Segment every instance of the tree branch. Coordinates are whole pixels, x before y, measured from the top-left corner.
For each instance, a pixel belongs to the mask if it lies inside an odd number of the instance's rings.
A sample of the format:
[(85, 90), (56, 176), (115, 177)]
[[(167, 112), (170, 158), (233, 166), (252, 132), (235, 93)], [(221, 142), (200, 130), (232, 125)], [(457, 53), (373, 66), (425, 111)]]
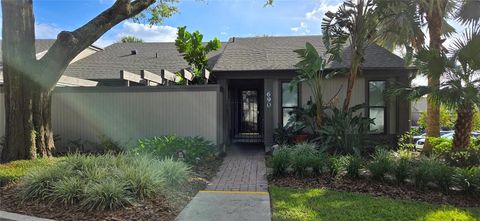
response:
[(76, 55), (98, 40), (102, 35), (116, 25), (125, 20), (135, 16), (153, 4), (157, 0), (136, 0), (132, 2), (131, 0), (117, 0), (112, 7), (109, 8), (84, 25), (72, 32), (62, 31), (57, 37), (57, 39), (53, 45), (48, 51), (40, 60), (40, 67), (43, 73), (45, 73), (45, 80), (50, 83), (49, 87), (53, 87), (63, 73), (66, 68)]

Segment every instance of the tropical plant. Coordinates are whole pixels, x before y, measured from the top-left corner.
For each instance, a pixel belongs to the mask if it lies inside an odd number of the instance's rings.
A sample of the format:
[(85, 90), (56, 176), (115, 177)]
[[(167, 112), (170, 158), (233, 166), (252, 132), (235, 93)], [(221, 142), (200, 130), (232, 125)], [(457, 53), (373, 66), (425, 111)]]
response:
[(222, 47), (220, 41), (216, 38), (210, 41), (205, 44), (203, 42), (203, 35), (198, 31), (191, 33), (186, 30), (186, 26), (178, 28), (177, 37), (175, 44), (179, 53), (181, 53), (183, 57), (191, 67), (195, 78), (196, 83), (204, 83), (204, 77), (203, 79), (204, 72), (208, 67), (208, 53), (217, 50)]
[(124, 43), (142, 43), (144, 42), (143, 39), (133, 36), (125, 36), (121, 38), (119, 42)]
[(172, 157), (177, 159), (181, 156), (185, 162), (192, 164), (205, 163), (216, 154), (216, 150), (215, 145), (211, 142), (201, 137), (183, 137), (172, 135), (168, 135), (166, 136), (140, 139), (136, 148), (133, 148), (131, 151), (135, 153), (144, 154), (149, 154), (159, 159), (170, 158)]
[(347, 175), (352, 178), (358, 178), (359, 176), (359, 171), (361, 168), (363, 164), (363, 160), (360, 156), (354, 155), (348, 155), (347, 158), (347, 162), (346, 167)]
[[(314, 120), (317, 129), (322, 126), (323, 103), (322, 88), (322, 82), (325, 75), (325, 68), (328, 62), (328, 61), (322, 58), (322, 57), (311, 43), (307, 42), (305, 48), (306, 49), (299, 49), (294, 51), (299, 55), (300, 60), (295, 66), (298, 70), (299, 74), (292, 80), (290, 88), (293, 89), (294, 87), (302, 82), (306, 83), (310, 89), (312, 93), (314, 101), (315, 109), (311, 109), (315, 115)], [(332, 76), (335, 72), (332, 73), (327, 76)]]
[(322, 146), (332, 153), (347, 154), (353, 154), (360, 155), (363, 146), (364, 136), (368, 130), (369, 126), (374, 122), (370, 119), (357, 112), (365, 106), (363, 105), (357, 105), (350, 108), (346, 111), (334, 107), (327, 110), (331, 112), (325, 117), (323, 126), (319, 130), (322, 140)]
[(350, 63), (348, 81), (346, 91), (346, 95), (343, 106), (343, 110), (346, 111), (350, 108), (350, 102), (355, 81), (358, 74), (361, 70), (361, 65), (364, 61), (365, 57), (365, 49), (371, 44), (377, 41), (380, 37), (377, 29), (380, 20), (375, 10), (376, 6), (374, 0), (359, 0), (357, 1), (347, 0), (340, 6), (336, 12), (327, 11), (322, 22), (323, 40), (327, 49), (327, 53), (331, 54), (333, 59), (337, 61), (341, 61), (344, 55), (345, 44), (349, 44), (349, 57)]
[(469, 168), (458, 168), (453, 178), (455, 185), (456, 185), (462, 189), (466, 194), (476, 193), (480, 193), (480, 167), (473, 167)]
[(383, 180), (385, 175), (386, 174), (392, 170), (393, 164), (394, 163), (392, 153), (389, 151), (385, 149), (381, 148), (377, 148), (377, 149), (372, 157), (372, 160), (369, 162), (368, 167), (372, 175), (372, 178), (376, 180)]
[[(380, 0), (376, 0), (377, 10), (382, 16), (381, 30), (384, 35), (383, 42), (393, 46), (404, 45), (407, 53), (407, 57), (411, 57), (415, 50), (419, 52), (425, 51), (425, 33), (421, 30), (428, 30), (429, 40), (428, 54), (433, 59), (437, 59), (442, 57), (444, 37), (449, 37), (455, 30), (446, 20), (452, 18), (465, 25), (478, 23), (480, 19), (480, 5), (478, 1), (472, 0), (459, 1), (453, 0), (404, 0), (400, 1)], [(440, 125), (440, 112), (439, 105), (429, 96), (427, 103), (427, 126), (426, 128), (428, 137), (439, 137)], [(427, 76), (428, 80), (428, 86), (434, 90), (439, 90), (441, 87), (440, 78), (443, 74), (443, 69), (435, 64), (427, 70), (421, 73)], [(431, 145), (427, 141), (423, 149), (423, 153), (430, 154), (431, 150)]]

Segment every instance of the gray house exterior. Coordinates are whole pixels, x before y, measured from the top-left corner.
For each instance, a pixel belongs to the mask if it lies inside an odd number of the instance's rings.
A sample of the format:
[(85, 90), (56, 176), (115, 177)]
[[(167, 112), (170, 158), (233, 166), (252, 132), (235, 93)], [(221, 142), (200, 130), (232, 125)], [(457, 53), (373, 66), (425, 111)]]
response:
[[(275, 129), (284, 125), (288, 119), (288, 112), (295, 108), (306, 105), (312, 95), (306, 84), (299, 85), (297, 90), (287, 90), (290, 80), (298, 74), (294, 66), (299, 60), (294, 50), (305, 47), (306, 42), (312, 43), (321, 54), (325, 51), (321, 36), (292, 36), (290, 37), (269, 37), (231, 38), (228, 42), (222, 43), (222, 49), (209, 54), (209, 66), (211, 73), (210, 83), (219, 85), (219, 90), (221, 107), (217, 114), (220, 135), (222, 141), (218, 144), (225, 147), (235, 142), (258, 142), (270, 147), (273, 143), (273, 133)], [(173, 74), (189, 67), (173, 43), (116, 43), (69, 65), (64, 75), (98, 82), (97, 87), (153, 86), (139, 76), (147, 72), (156, 76), (162, 76), (167, 71)], [(409, 84), (409, 77), (415, 70), (405, 66), (403, 60), (389, 51), (377, 45), (370, 45), (366, 51), (366, 58), (354, 87), (351, 105), (364, 104), (369, 106), (363, 110), (363, 114), (375, 119), (375, 124), (371, 129), (373, 135), (390, 139), (410, 128), (410, 102), (401, 98), (384, 98), (383, 91), (390, 84), (394, 82)], [(325, 102), (331, 101), (339, 107), (345, 96), (347, 80), (346, 76), (337, 76), (332, 79), (324, 80), (323, 95)], [(331, 70), (345, 69), (349, 67), (349, 51), (345, 50), (342, 63), (333, 63), (327, 68)], [(134, 80), (123, 75), (127, 70)], [(154, 85), (158, 87), (163, 87), (162, 83)]]

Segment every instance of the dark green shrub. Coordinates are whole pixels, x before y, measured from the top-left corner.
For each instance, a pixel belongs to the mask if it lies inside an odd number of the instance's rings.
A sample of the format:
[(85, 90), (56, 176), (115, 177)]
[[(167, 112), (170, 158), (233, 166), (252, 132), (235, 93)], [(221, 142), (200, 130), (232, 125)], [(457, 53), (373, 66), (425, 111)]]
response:
[(412, 176), (417, 186), (422, 188), (426, 187), (429, 182), (437, 184), (440, 188), (444, 190), (448, 190), (451, 185), (453, 176), (453, 169), (447, 165), (439, 159), (435, 157), (429, 158), (423, 158), (417, 161), (414, 166), (415, 167), (412, 171)]
[(317, 150), (315, 144), (309, 143), (304, 143), (300, 144), (296, 144), (296, 145), (292, 147), (291, 158), (291, 165), (297, 175), (303, 176), (307, 174), (307, 168), (309, 168), (314, 169), (315, 165), (317, 162), (318, 151)]
[(404, 182), (407, 177), (408, 179), (408, 177), (411, 172), (412, 167), (411, 164), (410, 160), (405, 158), (401, 158), (395, 162), (394, 165), (393, 172), (398, 183), (400, 183)]
[(478, 145), (478, 139), (472, 138), (471, 145), (467, 149), (458, 151), (454, 151), (452, 148), (453, 142), (451, 139), (445, 138), (427, 138), (432, 145), (432, 152), (437, 155), (444, 159), (448, 163), (453, 166), (467, 167), (476, 166), (480, 166), (480, 145)]
[(139, 140), (137, 148), (133, 149), (134, 152), (139, 153), (146, 153), (156, 157), (159, 159), (169, 158), (173, 157), (175, 160), (177, 157), (177, 151), (184, 151), (184, 156), (185, 162), (191, 164), (195, 164), (205, 162), (210, 158), (214, 156), (217, 151), (215, 145), (211, 142), (203, 138), (199, 137), (181, 137), (170, 135), (166, 136), (142, 139)]
[(372, 178), (376, 180), (383, 180), (386, 173), (390, 172), (393, 166), (394, 160), (393, 162), (393, 157), (390, 151), (380, 148), (378, 149), (377, 149), (372, 157), (372, 159), (368, 165), (368, 168), (372, 175)]
[(480, 167), (473, 167), (469, 168), (458, 168), (454, 175), (453, 180), (456, 186), (460, 187), (466, 194), (479, 193), (480, 193)]
[(291, 153), (290, 155), (291, 150), (287, 147), (285, 146), (282, 146), (275, 148), (272, 154), (270, 161), (273, 171), (273, 175), (276, 176), (280, 176), (285, 174), (286, 173), (286, 169), (290, 166), (290, 159)]
[(189, 168), (185, 163), (166, 159), (162, 161), (145, 155), (120, 154), (116, 155), (109, 154), (97, 156), (88, 156), (76, 154), (66, 157), (49, 168), (38, 168), (30, 172), (22, 179), (20, 184), (21, 194), (24, 200), (40, 200), (53, 201), (72, 206), (78, 206), (82, 209), (89, 210), (98, 210), (113, 209), (131, 204), (141, 199), (153, 197), (158, 194), (171, 194), (180, 185), (186, 182), (189, 174)]
[(359, 171), (361, 168), (363, 164), (363, 161), (361, 157), (354, 155), (349, 155), (351, 156), (347, 156), (346, 161), (347, 159), (346, 166), (347, 175), (352, 178), (358, 178), (359, 176)]

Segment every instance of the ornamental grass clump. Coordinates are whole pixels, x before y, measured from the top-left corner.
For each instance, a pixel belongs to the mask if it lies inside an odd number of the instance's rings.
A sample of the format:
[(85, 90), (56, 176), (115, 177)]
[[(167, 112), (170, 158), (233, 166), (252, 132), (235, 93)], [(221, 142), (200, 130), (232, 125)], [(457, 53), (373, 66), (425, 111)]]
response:
[(346, 157), (346, 167), (347, 175), (352, 178), (358, 178), (359, 176), (359, 171), (361, 168), (363, 164), (363, 161), (361, 157), (356, 155), (350, 155)]
[(453, 177), (453, 181), (456, 186), (461, 188), (465, 194), (474, 194), (472, 193), (480, 194), (480, 167), (472, 167), (470, 168), (458, 168)]
[(375, 151), (375, 152), (370, 163), (369, 162), (368, 168), (371, 173), (374, 180), (383, 180), (386, 174), (391, 171), (391, 170), (393, 166), (393, 157), (390, 151), (380, 148)]
[(160, 194), (167, 196), (179, 186), (187, 181), (190, 171), (188, 166), (184, 163), (170, 159), (161, 160), (145, 155), (120, 154), (116, 155), (109, 154), (97, 156), (75, 154), (66, 157), (51, 167), (31, 171), (20, 182), (21, 194), (24, 200), (30, 200), (51, 201), (70, 206), (76, 206), (87, 211), (98, 210), (109, 210), (127, 206), (142, 199), (154, 197)]
[(412, 176), (414, 180), (416, 185), (421, 188), (425, 188), (429, 183), (433, 183), (439, 186), (443, 190), (448, 190), (452, 183), (454, 172), (453, 168), (447, 165), (442, 161), (436, 157), (430, 157), (426, 158), (423, 158), (416, 162), (412, 171)]
[(291, 155), (290, 152), (291, 152), (289, 148), (285, 146), (281, 146), (274, 149), (270, 162), (273, 170), (273, 175), (276, 176), (280, 176), (285, 175), (287, 169), (290, 165), (290, 159)]
[(307, 143), (304, 143), (300, 144), (296, 144), (296, 145), (292, 147), (291, 156), (292, 167), (297, 175), (304, 176), (308, 173), (307, 169), (309, 168), (313, 170), (315, 166), (316, 162), (316, 158), (318, 157), (318, 152), (316, 148), (315, 144)]

